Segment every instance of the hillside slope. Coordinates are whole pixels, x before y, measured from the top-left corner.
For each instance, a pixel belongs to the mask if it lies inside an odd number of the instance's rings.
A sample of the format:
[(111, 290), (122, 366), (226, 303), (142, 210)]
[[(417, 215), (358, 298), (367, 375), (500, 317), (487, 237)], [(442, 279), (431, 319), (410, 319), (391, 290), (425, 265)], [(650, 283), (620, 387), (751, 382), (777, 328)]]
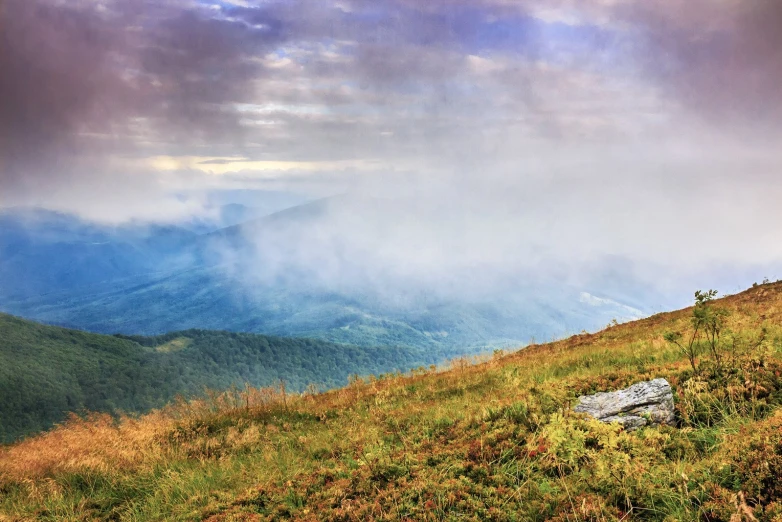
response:
[(21, 436), (45, 429), (65, 419), (67, 413), (85, 409), (100, 412), (142, 412), (164, 405), (178, 395), (188, 396), (202, 395), (205, 389), (224, 390), (232, 386), (269, 386), (282, 380), (291, 391), (302, 391), (310, 384), (326, 388), (344, 385), (351, 374), (367, 374), (407, 369), (432, 362), (432, 356), (413, 349), (360, 347), (332, 344), (317, 340), (285, 338), (214, 331), (190, 330), (153, 337), (126, 337), (108, 336), (42, 325), (0, 313), (0, 442), (8, 442)]
[[(782, 516), (782, 365), (782, 284), (763, 285), (712, 304), (730, 313), (721, 332), (719, 367), (703, 348), (696, 361), (697, 374), (678, 348), (664, 340), (665, 332), (678, 331), (688, 336), (693, 309), (669, 313), (501, 356), (473, 366), (457, 360), (448, 371), (427, 371), (352, 382), (348, 387), (321, 394), (292, 396), (271, 388), (225, 395), (211, 401), (177, 405), (138, 419), (115, 424), (110, 418), (75, 419), (52, 432), (1, 450), (0, 462), (0, 512), (8, 519), (207, 520), (534, 520), (779, 521)], [(679, 426), (625, 432), (617, 425), (603, 425), (574, 414), (571, 407), (577, 395), (615, 389), (655, 377), (667, 378), (674, 388)]]

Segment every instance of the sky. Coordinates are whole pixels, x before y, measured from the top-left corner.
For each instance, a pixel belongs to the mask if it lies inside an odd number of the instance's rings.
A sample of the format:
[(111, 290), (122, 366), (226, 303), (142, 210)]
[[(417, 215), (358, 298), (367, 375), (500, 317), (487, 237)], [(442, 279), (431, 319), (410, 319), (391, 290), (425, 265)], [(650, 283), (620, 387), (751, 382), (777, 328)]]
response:
[[(413, 259), (422, 245), (435, 245), (431, 269), (455, 253), (521, 263), (531, 255), (586, 264), (608, 254), (690, 271), (729, 266), (745, 271), (774, 269), (782, 258), (778, 232), (782, 219), (782, 3), (777, 0), (434, 0), (3, 0), (0, 4), (0, 206), (42, 206), (112, 223), (135, 219), (173, 223), (203, 213), (215, 191), (289, 192), (310, 199), (348, 192), (406, 201), (403, 215), (388, 211), (399, 243), (383, 243), (383, 227), (364, 232), (374, 240), (363, 247), (393, 251), (395, 264)], [(410, 236), (418, 237), (416, 252), (403, 245)]]

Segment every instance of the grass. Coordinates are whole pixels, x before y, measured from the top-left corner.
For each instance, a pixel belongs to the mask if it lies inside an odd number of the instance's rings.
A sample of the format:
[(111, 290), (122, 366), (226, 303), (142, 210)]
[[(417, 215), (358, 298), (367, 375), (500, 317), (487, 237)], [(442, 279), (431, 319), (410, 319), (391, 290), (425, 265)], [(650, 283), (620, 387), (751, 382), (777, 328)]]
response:
[[(50, 432), (0, 449), (0, 520), (352, 520), (535, 520), (782, 521), (782, 354), (782, 284), (766, 284), (717, 302), (730, 312), (725, 337), (725, 366), (718, 368), (702, 355), (697, 375), (677, 348), (662, 339), (666, 331), (687, 329), (690, 310), (655, 315), (647, 319), (483, 359), (453, 361), (449, 368), (422, 368), (414, 372), (353, 380), (347, 387), (320, 394), (291, 394), (279, 388), (233, 390), (201, 401), (179, 402), (139, 418), (74, 417)], [(656, 377), (667, 378), (675, 390), (679, 426), (626, 431), (575, 415), (571, 409), (578, 395), (615, 389)]]
[(155, 347), (155, 351), (159, 353), (169, 353), (183, 350), (187, 348), (192, 344), (193, 340), (189, 338), (183, 337), (178, 337), (159, 345)]

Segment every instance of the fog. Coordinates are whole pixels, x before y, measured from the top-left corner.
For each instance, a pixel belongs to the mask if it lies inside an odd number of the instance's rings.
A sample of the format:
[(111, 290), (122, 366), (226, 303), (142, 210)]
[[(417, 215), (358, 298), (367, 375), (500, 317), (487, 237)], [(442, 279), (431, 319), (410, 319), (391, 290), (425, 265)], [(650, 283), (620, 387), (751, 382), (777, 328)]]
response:
[(216, 201), (237, 201), (272, 212), (287, 206), (246, 196), (273, 193), (289, 203), (335, 196), (308, 218), (243, 229), (241, 250), (216, 241), (217, 256), (241, 287), (284, 283), (373, 296), (390, 301), (419, 292), (444, 298), (550, 291), (559, 285), (617, 299), (648, 312), (686, 303), (696, 288), (714, 287), (730, 293), (761, 279), (781, 277), (782, 169), (779, 159), (782, 113), (782, 5), (772, 0), (752, 2), (662, 0), (647, 2), (439, 1), (422, 4), (405, 0), (310, 2), (6, 0), (0, 10), (0, 207), (35, 206), (75, 213), (94, 223), (148, 222), (181, 224), (214, 215)]
[[(394, 184), (386, 182), (357, 183), (352, 189), (317, 204), (317, 210), (285, 215), (258, 226), (248, 225), (240, 230), (242, 249), (233, 246), (224, 253), (228, 268), (249, 287), (276, 285), (315, 287), (330, 291), (376, 295), (381, 299), (401, 299), (426, 292), (430, 298), (483, 298), (508, 294), (551, 292), (553, 288), (574, 288), (609, 297), (651, 313), (690, 303), (694, 289), (715, 287), (724, 292), (735, 292), (767, 277), (779, 277), (780, 248), (774, 238), (779, 217), (775, 191), (761, 193), (720, 174), (722, 165), (689, 162), (656, 164), (653, 160), (639, 168), (636, 158), (621, 157), (611, 166), (629, 173), (622, 181), (599, 175), (606, 158), (592, 164), (586, 160), (580, 163), (577, 175), (568, 175), (567, 164), (557, 179), (529, 176), (524, 184), (479, 174)], [(704, 172), (701, 176), (682, 177), (684, 169)]]

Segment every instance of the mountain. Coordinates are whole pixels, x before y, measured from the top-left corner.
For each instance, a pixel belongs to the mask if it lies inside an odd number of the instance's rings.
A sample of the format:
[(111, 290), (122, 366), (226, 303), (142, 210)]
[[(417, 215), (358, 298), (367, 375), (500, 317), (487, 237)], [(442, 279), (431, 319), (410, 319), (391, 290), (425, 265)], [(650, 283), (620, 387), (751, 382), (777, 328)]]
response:
[(141, 412), (164, 405), (176, 396), (194, 396), (203, 394), (204, 389), (224, 390), (232, 386), (272, 386), (283, 380), (290, 391), (301, 392), (310, 384), (326, 388), (344, 385), (351, 374), (363, 375), (406, 369), (433, 362), (437, 355), (408, 348), (380, 348), (337, 345), (317, 340), (285, 338), (202, 330), (191, 330), (154, 337), (108, 336), (42, 325), (0, 313), (0, 442), (8, 442), (24, 435), (50, 428), (54, 423), (63, 421), (67, 413), (85, 410), (104, 412)]
[[(774, 522), (780, 519), (782, 498), (782, 284), (765, 284), (698, 308), (669, 313), (488, 358), (476, 364), (456, 360), (450, 368), (356, 380), (344, 388), (319, 394), (295, 395), (271, 388), (230, 393), (207, 400), (175, 405), (144, 417), (116, 419), (99, 416), (71, 420), (49, 433), (0, 449), (0, 518), (15, 520), (66, 518), (84, 520), (298, 520), (478, 520), (745, 521)], [(645, 427), (633, 432), (585, 418), (572, 410), (579, 396), (618, 389), (656, 378), (666, 378), (674, 390), (676, 426)], [(691, 337), (693, 318), (720, 317), (723, 322), (714, 350), (705, 335), (695, 339), (695, 372), (683, 351), (665, 339), (670, 331)]]
[(201, 213), (179, 223), (181, 227), (199, 234), (207, 234), (218, 230), (249, 221), (306, 203), (310, 199), (294, 192), (269, 190), (258, 190), (244, 188), (232, 190), (228, 189), (216, 190), (208, 192), (202, 204), (203, 209)]
[(199, 235), (206, 234), (228, 227), (259, 218), (266, 214), (262, 209), (238, 203), (230, 203), (222, 205), (210, 205), (205, 208), (205, 215), (191, 218), (179, 224), (180, 227)]
[[(551, 289), (529, 289), (530, 297), (501, 296), (481, 301), (463, 302), (410, 297), (410, 302), (395, 306), (380, 302), (374, 296), (346, 295), (315, 288), (310, 290), (285, 287), (244, 288), (241, 280), (224, 273), (220, 268), (202, 268), (162, 275), (132, 278), (93, 286), (90, 293), (74, 296), (70, 293), (51, 294), (16, 302), (11, 312), (55, 324), (88, 329), (92, 331), (152, 334), (181, 329), (200, 328), (262, 333), (285, 336), (305, 336), (337, 342), (367, 346), (380, 344), (450, 350), (479, 351), (487, 347), (516, 345), (530, 340), (550, 338), (556, 332), (577, 331), (582, 328), (604, 325), (616, 317), (641, 316), (640, 312), (608, 300), (585, 299), (584, 294), (574, 290), (557, 294)], [(551, 296), (556, 296), (561, 310), (556, 309)]]
[[(408, 225), (396, 225), (387, 219), (399, 210), (396, 202), (344, 195), (308, 203), (200, 236), (175, 228), (149, 228), (149, 236), (123, 229), (107, 231), (89, 224), (71, 225), (66, 234), (57, 220), (50, 219), (43, 225), (25, 229), (25, 247), (8, 248), (0, 258), (3, 270), (0, 305), (2, 311), (53, 324), (98, 332), (151, 335), (192, 328), (229, 330), (285, 336), (304, 336), (335, 342), (370, 346), (383, 345), (412, 346), (453, 353), (475, 352), (602, 327), (613, 319), (622, 321), (646, 315), (640, 304), (631, 306), (596, 291), (537, 276), (532, 272), (494, 276), (494, 267), (475, 264), (460, 267), (440, 266), (438, 262), (418, 263), (432, 238), (415, 236)], [(394, 237), (412, 251), (401, 254), (383, 243), (383, 237)]]
[(144, 224), (128, 224), (120, 226), (100, 225), (84, 221), (74, 216), (40, 209), (23, 208), (0, 211), (0, 299), (9, 300), (60, 292), (75, 294), (85, 293), (94, 284), (185, 266), (186, 246), (192, 243), (196, 235), (179, 227)]

